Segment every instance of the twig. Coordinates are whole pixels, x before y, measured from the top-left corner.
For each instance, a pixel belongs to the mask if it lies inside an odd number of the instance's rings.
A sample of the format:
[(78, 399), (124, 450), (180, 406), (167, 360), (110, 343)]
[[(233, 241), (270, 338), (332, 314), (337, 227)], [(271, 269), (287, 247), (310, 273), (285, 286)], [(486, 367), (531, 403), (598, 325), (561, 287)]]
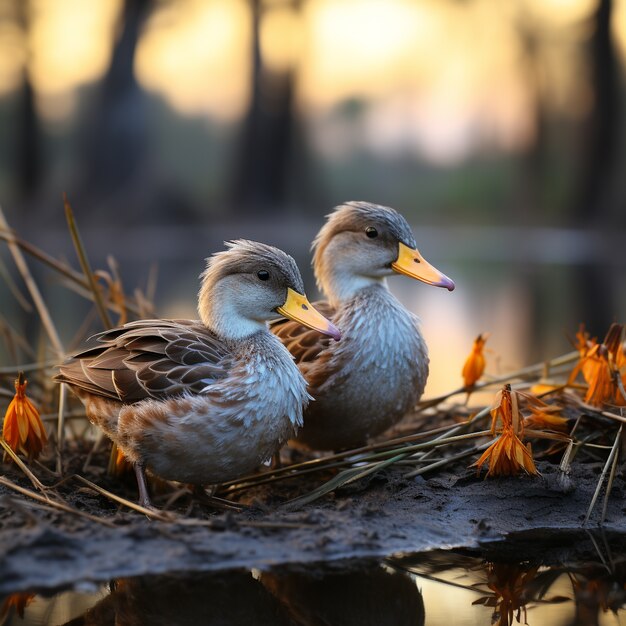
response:
[[(620, 426), (619, 430), (601, 474), (595, 491), (591, 501), (586, 515), (583, 524), (586, 525), (594, 508), (605, 478), (608, 471), (617, 453), (623, 427)], [(602, 524), (603, 520), (599, 523)]]
[(401, 453), (394, 456), (381, 462), (372, 464), (364, 468), (362, 467), (345, 470), (318, 488), (309, 493), (298, 497), (289, 501), (282, 505), (284, 509), (290, 510), (309, 503), (329, 493), (339, 487), (346, 485), (392, 464), (399, 460), (406, 458), (407, 453)]
[(405, 478), (413, 478), (433, 470), (462, 459), (487, 449), (495, 440), (493, 440), (479, 446), (475, 446), (469, 449), (452, 456), (439, 460), (428, 465), (417, 469), (409, 473), (405, 474)]
[(79, 475), (75, 475), (75, 478), (82, 483), (109, 499), (129, 508), (144, 514), (148, 517), (154, 519), (161, 521), (170, 522), (175, 519), (171, 514), (153, 509), (149, 509), (131, 501), (116, 495), (109, 491), (99, 486), (85, 478)]
[(609, 498), (613, 485), (619, 458), (619, 442), (621, 438), (623, 426), (621, 424), (614, 445), (616, 449), (615, 452), (611, 451), (613, 455), (613, 459), (607, 485), (603, 506), (601, 518), (601, 525), (605, 521), (608, 509)]
[(0, 275), (5, 281), (11, 293), (23, 310), (30, 313), (33, 310), (31, 305), (24, 296), (16, 284), (3, 261), (0, 258)]
[(79, 516), (104, 525), (113, 528), (116, 526), (107, 520), (88, 514), (73, 508), (65, 503), (47, 498), (35, 492), (15, 484), (4, 476), (0, 476), (0, 483), (10, 489), (27, 496), (35, 500), (53, 508)]
[[(8, 238), (8, 246), (17, 267), (28, 289), (48, 336), (59, 359), (62, 359), (64, 355), (64, 350), (59, 336), (50, 316), (49, 312), (38, 287), (31, 274), (25, 259), (20, 249), (15, 242), (14, 238)], [(3, 228), (7, 233), (11, 233), (3, 211), (0, 205), (0, 228)]]
[[(408, 443), (426, 438), (433, 435), (453, 432), (460, 426), (469, 424), (476, 420), (472, 420), (442, 427), (380, 442), (357, 448), (294, 464), (289, 465), (267, 472), (251, 474), (238, 479), (222, 483), (219, 488), (226, 488), (244, 483), (250, 483), (260, 481), (264, 483), (269, 476), (276, 476), (287, 473), (296, 475), (296, 472), (302, 469), (307, 470), (314, 467), (321, 470), (327, 467), (336, 467), (357, 461), (362, 461), (364, 457), (353, 459), (349, 457), (356, 457), (361, 454), (377, 450), (393, 448), (399, 444)], [(335, 461), (346, 459), (344, 463), (336, 464)]]
[(62, 474), (63, 467), (62, 466), (62, 450), (64, 442), (65, 432), (65, 406), (67, 394), (67, 386), (61, 383), (59, 393), (58, 417), (57, 424), (57, 435), (56, 458), (56, 467), (57, 473)]
[(0, 445), (28, 478), (35, 488), (39, 489), (44, 495), (47, 500), (46, 488), (20, 458), (13, 450), (5, 440), (4, 437), (0, 437)]
[[(83, 275), (64, 263), (57, 260), (30, 243), (25, 241), (14, 234), (11, 230), (0, 227), (0, 240), (13, 243), (31, 256), (50, 268), (69, 279), (69, 281), (83, 289), (84, 291), (79, 290), (76, 292), (93, 300), (92, 292), (88, 280)], [(126, 301), (125, 307), (134, 314), (142, 316), (142, 309), (138, 305), (130, 301)], [(116, 310), (117, 304), (107, 301), (107, 308), (112, 311)]]

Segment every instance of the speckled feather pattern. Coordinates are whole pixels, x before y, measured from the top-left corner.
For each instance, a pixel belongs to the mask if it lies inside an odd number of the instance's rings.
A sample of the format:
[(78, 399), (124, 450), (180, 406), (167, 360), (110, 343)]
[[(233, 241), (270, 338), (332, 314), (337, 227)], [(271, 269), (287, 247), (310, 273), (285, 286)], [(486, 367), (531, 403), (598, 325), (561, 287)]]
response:
[(313, 383), (309, 391), (315, 399), (306, 411), (305, 426), (299, 434), (299, 440), (312, 447), (323, 449), (356, 446), (391, 426), (416, 404), (423, 392), (428, 374), (428, 362), (427, 349), (419, 328), (419, 319), (404, 308), (384, 285), (375, 285), (360, 291), (357, 295), (340, 306), (333, 317), (334, 322), (344, 333), (339, 343), (329, 343), (316, 360), (303, 364), (301, 368), (307, 380)]
[[(290, 321), (280, 321), (271, 327), (294, 356), (309, 385), (314, 399), (305, 412), (305, 424), (298, 436), (298, 441), (313, 449), (339, 449), (359, 446), (397, 422), (417, 403), (423, 392), (428, 374), (427, 349), (419, 328), (419, 319), (404, 308), (387, 289), (386, 277), (393, 274), (392, 264), (399, 256), (399, 243), (416, 249), (415, 239), (406, 220), (394, 209), (362, 201), (351, 201), (339, 206), (328, 216), (313, 243), (313, 265), (318, 285), (328, 300), (313, 304), (341, 330), (343, 339), (337, 344), (309, 332), (302, 326)], [(372, 227), (377, 231), (374, 238), (368, 238), (367, 230)]]
[[(226, 244), (227, 250), (212, 255), (203, 274), (198, 305), (201, 320), (139, 320), (97, 335), (91, 345), (61, 366), (56, 380), (67, 384), (84, 402), (90, 420), (104, 430), (130, 460), (153, 471), (163, 478), (199, 484), (219, 483), (251, 472), (270, 457), (301, 426), (303, 409), (309, 401), (305, 381), (286, 348), (268, 330), (266, 322), (284, 302), (290, 288), (303, 293), (302, 279), (293, 259), (280, 250), (257, 242), (238, 240)], [(258, 275), (261, 270), (268, 274), (264, 280)]]
[(209, 382), (201, 393), (176, 395), (163, 399), (148, 398), (133, 404), (125, 404), (79, 389), (79, 394), (86, 406), (89, 419), (101, 428), (120, 448), (131, 461), (141, 461), (159, 476), (183, 482), (210, 484), (232, 479), (252, 471), (271, 456), (302, 424), (302, 411), (309, 399), (305, 382), (287, 350), (269, 332), (261, 331), (244, 342), (239, 342), (232, 348), (231, 359), (234, 364), (224, 378)]

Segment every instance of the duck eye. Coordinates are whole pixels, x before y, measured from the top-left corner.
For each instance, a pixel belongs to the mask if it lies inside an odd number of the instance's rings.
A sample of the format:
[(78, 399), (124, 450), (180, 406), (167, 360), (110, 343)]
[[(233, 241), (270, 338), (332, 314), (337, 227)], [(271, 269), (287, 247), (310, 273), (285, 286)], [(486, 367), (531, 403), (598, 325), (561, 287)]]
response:
[(269, 279), (270, 275), (268, 271), (264, 270), (261, 270), (257, 272), (257, 274), (258, 278), (263, 281), (267, 281)]
[(376, 228), (370, 226), (365, 229), (365, 232), (368, 238), (374, 238), (378, 236), (378, 232)]

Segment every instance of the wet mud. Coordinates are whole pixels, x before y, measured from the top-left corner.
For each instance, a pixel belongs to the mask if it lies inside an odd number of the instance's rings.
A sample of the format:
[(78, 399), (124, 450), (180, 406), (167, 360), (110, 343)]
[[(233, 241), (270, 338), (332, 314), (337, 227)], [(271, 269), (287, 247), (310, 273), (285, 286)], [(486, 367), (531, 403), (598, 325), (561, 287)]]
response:
[[(77, 509), (97, 517), (109, 525), (32, 504), (29, 499), (0, 484), (0, 595), (30, 589), (53, 589), (71, 586), (75, 581), (104, 581), (115, 578), (175, 572), (215, 572), (238, 568), (270, 570), (285, 565), (339, 562), (346, 559), (376, 558), (450, 548), (483, 549), (512, 534), (522, 538), (514, 552), (540, 556), (549, 548), (571, 555), (586, 532), (580, 529), (603, 466), (599, 463), (573, 464), (565, 481), (554, 464), (539, 462), (540, 477), (519, 477), (484, 480), (465, 467), (428, 478), (406, 479), (401, 468), (392, 467), (343, 488), (315, 502), (292, 510), (283, 503), (312, 487), (290, 480), (247, 493), (244, 512), (214, 512), (198, 501), (187, 505), (186, 523), (156, 521), (118, 507), (92, 490), (71, 485), (57, 487), (67, 502)], [(603, 528), (619, 538), (626, 532), (623, 469), (616, 476)], [(33, 488), (23, 474), (11, 467), (4, 474), (25, 488)], [(596, 528), (602, 507), (602, 496), (587, 527)], [(131, 482), (125, 497), (134, 498)]]

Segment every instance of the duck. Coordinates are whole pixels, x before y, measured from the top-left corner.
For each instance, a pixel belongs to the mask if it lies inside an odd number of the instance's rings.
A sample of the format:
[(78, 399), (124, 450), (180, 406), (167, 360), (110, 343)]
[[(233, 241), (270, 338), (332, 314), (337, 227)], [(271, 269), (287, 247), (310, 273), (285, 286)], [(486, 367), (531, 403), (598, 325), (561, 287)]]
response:
[(313, 450), (344, 450), (361, 446), (399, 421), (421, 399), (427, 379), (429, 364), (427, 347), (421, 332), (419, 319), (404, 307), (388, 289), (387, 276), (401, 274), (433, 286), (454, 290), (454, 282), (428, 262), (418, 250), (414, 236), (405, 218), (396, 209), (364, 201), (349, 201), (335, 208), (313, 241), (313, 268), (318, 287), (327, 299), (313, 304), (343, 333), (341, 342), (334, 344), (321, 335), (317, 336), (296, 321), (278, 320), (270, 327), (291, 353), (307, 382), (314, 401), (305, 410), (303, 428), (299, 430), (295, 443)]
[(198, 296), (198, 320), (154, 319), (133, 321), (93, 336), (89, 345), (61, 365), (55, 381), (67, 384), (83, 403), (89, 420), (103, 431), (135, 466), (141, 506), (152, 507), (145, 477), (146, 468), (160, 478), (195, 485), (213, 485), (248, 474), (270, 458), (302, 425), (303, 410), (310, 398), (305, 381), (289, 352), (268, 329), (268, 322), (278, 314), (339, 341), (341, 333), (311, 305), (306, 296), (301, 275), (293, 258), (278, 248), (244, 239), (226, 242), (226, 249), (208, 257)]

